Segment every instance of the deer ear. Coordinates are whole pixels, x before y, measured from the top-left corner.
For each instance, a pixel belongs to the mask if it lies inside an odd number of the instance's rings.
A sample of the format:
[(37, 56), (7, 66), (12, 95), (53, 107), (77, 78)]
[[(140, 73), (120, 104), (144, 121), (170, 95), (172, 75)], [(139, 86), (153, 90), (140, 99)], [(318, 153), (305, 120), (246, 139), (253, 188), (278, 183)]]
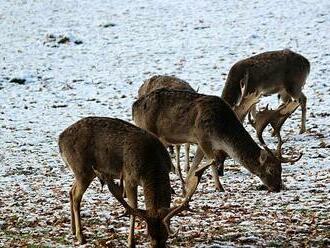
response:
[(240, 81), (240, 85), (241, 95), (236, 104), (237, 106), (240, 105), (241, 101), (243, 100), (246, 95), (248, 81), (249, 79), (249, 74), (247, 70), (243, 77)]
[(246, 81), (244, 79), (244, 78), (240, 80), (240, 87), (242, 91), (241, 93), (243, 94), (246, 87)]
[(261, 150), (260, 152), (259, 161), (261, 165), (264, 165), (266, 161), (268, 156), (268, 152), (264, 150)]

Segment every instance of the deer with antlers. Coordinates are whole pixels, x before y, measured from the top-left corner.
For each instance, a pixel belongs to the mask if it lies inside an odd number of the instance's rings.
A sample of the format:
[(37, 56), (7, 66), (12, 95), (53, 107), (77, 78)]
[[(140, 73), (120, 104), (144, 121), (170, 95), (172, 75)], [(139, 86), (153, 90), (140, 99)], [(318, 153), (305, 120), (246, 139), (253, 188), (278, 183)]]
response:
[[(165, 88), (170, 89), (184, 90), (197, 93), (187, 82), (186, 82), (173, 76), (166, 76), (156, 75), (145, 81), (139, 89), (139, 97), (146, 95), (155, 90)], [(254, 92), (252, 93), (247, 93), (248, 72), (243, 78), (240, 83), (241, 91), (242, 92), (241, 97), (240, 103), (235, 105), (233, 109), (236, 114), (241, 121), (243, 120), (253, 105), (256, 104), (259, 98), (260, 94)], [(176, 149), (177, 173), (182, 183), (184, 181), (182, 175), (180, 166), (179, 155), (180, 145), (175, 145)], [(223, 161), (218, 166), (219, 171), (220, 175), (223, 175), (223, 165), (226, 155), (219, 152), (218, 157), (219, 157), (218, 162)], [(186, 152), (186, 164), (185, 171), (188, 172), (189, 168), (189, 144), (185, 144)], [(199, 153), (199, 164), (203, 157), (202, 158)], [(185, 190), (183, 186), (183, 193), (185, 193)], [(200, 153), (200, 150), (197, 151)]]
[[(81, 226), (80, 205), (83, 195), (92, 181), (96, 177), (107, 184), (110, 191), (125, 208), (131, 216), (128, 243), (129, 247), (135, 247), (134, 231), (135, 215), (146, 221), (148, 234), (153, 247), (158, 248), (164, 247), (169, 234), (170, 219), (187, 208), (190, 200), (196, 189), (202, 173), (209, 165), (194, 171), (193, 176), (189, 183), (188, 193), (182, 204), (176, 207), (170, 207), (171, 197), (171, 190), (169, 176), (169, 171), (171, 167), (171, 161), (168, 153), (162, 143), (150, 133), (120, 119), (101, 117), (88, 117), (80, 120), (63, 131), (59, 137), (59, 145), (60, 153), (65, 163), (74, 172), (75, 180), (70, 191), (71, 225), (73, 233), (81, 244), (86, 242)], [(146, 210), (137, 209), (137, 185), (143, 186)], [(123, 178), (128, 203), (122, 198), (122, 187), (115, 184), (113, 180)]]
[[(308, 60), (301, 55), (286, 49), (285, 50), (265, 52), (237, 62), (230, 69), (221, 97), (232, 107), (240, 101), (241, 97), (240, 82), (247, 72), (249, 75), (247, 93), (255, 92), (259, 92), (263, 95), (279, 94), (284, 103), (292, 99), (299, 101), (302, 111), (300, 134), (306, 131), (306, 105), (307, 99), (302, 90), (310, 71), (310, 64)], [(255, 117), (255, 109), (251, 112)]]
[[(281, 187), (281, 159), (277, 158), (271, 151), (261, 149), (254, 141), (245, 129), (229, 105), (220, 98), (215, 96), (211, 96), (185, 91), (181, 91), (164, 89), (160, 89), (138, 99), (133, 105), (132, 110), (134, 122), (140, 127), (150, 131), (158, 137), (164, 143), (178, 144), (187, 143), (199, 144), (194, 160), (187, 177), (189, 181), (191, 173), (198, 168), (200, 161), (198, 156), (204, 156), (217, 162), (217, 152), (222, 151), (239, 162), (251, 172), (260, 178), (270, 191), (280, 191)], [(214, 163), (212, 166), (212, 173), (218, 190), (224, 190), (219, 180), (218, 172)]]
[[(255, 118), (253, 121), (250, 113), (258, 102), (260, 97), (262, 94), (260, 91), (248, 92), (249, 76), (249, 71), (246, 71), (243, 77), (240, 81), (240, 97), (237, 103), (232, 108), (241, 122), (243, 122), (247, 114), (248, 114), (250, 124), (255, 128), (257, 132), (257, 136), (262, 145), (266, 150), (270, 151), (270, 150), (262, 138), (262, 134), (267, 125), (270, 124), (274, 130), (273, 134), (278, 138), (278, 144), (276, 154), (281, 160), (283, 162), (288, 162), (292, 163), (298, 161), (302, 155), (301, 153), (296, 159), (287, 159), (282, 157), (281, 149), (283, 144), (280, 133), (281, 128), (286, 120), (297, 108), (300, 104), (296, 101), (288, 101), (282, 104), (278, 109), (274, 110), (268, 110), (268, 104), (266, 109), (258, 112), (254, 114)], [(224, 162), (227, 156), (227, 154), (222, 151), (217, 153), (218, 161), (218, 170), (220, 175), (223, 175), (224, 166)], [(202, 158), (201, 154), (197, 154), (198, 161), (199, 163)]]

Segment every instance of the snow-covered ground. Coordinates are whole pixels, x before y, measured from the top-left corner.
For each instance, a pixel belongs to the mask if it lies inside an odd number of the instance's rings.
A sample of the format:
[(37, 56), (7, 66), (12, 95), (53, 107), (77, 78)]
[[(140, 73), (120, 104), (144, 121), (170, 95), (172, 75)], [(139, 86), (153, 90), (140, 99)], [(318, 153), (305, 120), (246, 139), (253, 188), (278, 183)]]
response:
[[(229, 69), (235, 61), (264, 51), (289, 48), (304, 55), (311, 61), (311, 72), (304, 90), (308, 98), (308, 110), (307, 133), (299, 135), (300, 111), (288, 120), (282, 132), (287, 141), (284, 146), (288, 152), (291, 148), (301, 150), (304, 154), (302, 159), (294, 165), (283, 165), (283, 179), (288, 189), (278, 193), (269, 193), (256, 190), (259, 180), (231, 160), (227, 161), (223, 182), (226, 193), (215, 193), (209, 172), (204, 176), (191, 205), (196, 213), (185, 213), (173, 219), (172, 226), (180, 229), (179, 234), (167, 242), (173, 247), (289, 246), (306, 247), (328, 246), (330, 241), (329, 195), (330, 191), (330, 136), (329, 132), (330, 122), (330, 4), (328, 0), (220, 1), (215, 0), (201, 1), (186, 0), (160, 1), (106, 1), (102, 0), (56, 1), (48, 0), (36, 1), (28, 0), (4, 1), (0, 2), (0, 232), (0, 246), (7, 247), (21, 246), (28, 247), (50, 246), (55, 247), (75, 245), (70, 229), (69, 191), (74, 176), (63, 164), (58, 154), (57, 137), (62, 130), (80, 118), (91, 115), (117, 117), (131, 121), (131, 105), (143, 80), (155, 74), (173, 74), (187, 81), (202, 93), (220, 95)], [(89, 246), (125, 247), (128, 230), (128, 217), (117, 218), (124, 210), (105, 189), (102, 193), (96, 179), (85, 194), (82, 205), (82, 219)], [(137, 227), (137, 243), (144, 247), (148, 245), (143, 223)], [(179, 193), (179, 180), (172, 174), (172, 183)], [(263, 101), (276, 105), (277, 101), (274, 96)], [(267, 143), (276, 141), (267, 133)], [(248, 126), (251, 135), (255, 137), (253, 130)]]

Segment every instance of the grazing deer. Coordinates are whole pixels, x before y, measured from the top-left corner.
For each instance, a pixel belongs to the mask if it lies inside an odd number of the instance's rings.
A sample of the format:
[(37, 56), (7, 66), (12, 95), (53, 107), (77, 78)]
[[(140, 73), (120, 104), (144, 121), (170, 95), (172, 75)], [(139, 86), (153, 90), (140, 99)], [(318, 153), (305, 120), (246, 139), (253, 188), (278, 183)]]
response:
[(240, 85), (240, 81), (248, 71), (249, 76), (247, 92), (259, 92), (264, 95), (279, 94), (283, 102), (293, 99), (298, 100), (301, 106), (302, 112), (300, 133), (306, 132), (306, 105), (307, 99), (302, 90), (310, 71), (310, 62), (304, 57), (287, 49), (284, 50), (265, 52), (237, 62), (230, 69), (221, 97), (231, 106), (233, 106), (238, 103), (241, 96)]
[[(257, 104), (259, 95), (256, 93), (249, 93), (248, 95), (244, 96), (242, 100), (240, 105), (235, 105), (233, 109), (236, 114), (238, 118), (242, 123), (247, 113), (249, 121), (256, 130), (258, 139), (262, 145), (266, 150), (270, 151), (263, 139), (262, 135), (264, 130), (269, 123), (274, 131), (274, 135), (278, 138), (278, 143), (276, 152), (276, 156), (280, 158), (283, 163), (293, 163), (297, 161), (301, 158), (302, 154), (300, 154), (297, 158), (293, 159), (282, 158), (282, 147), (283, 143), (280, 132), (283, 125), (286, 120), (299, 106), (299, 102), (295, 101), (289, 101), (281, 105), (278, 109), (274, 110), (268, 109), (268, 105), (265, 110), (263, 110), (256, 113), (255, 119), (252, 119), (251, 114), (251, 109), (256, 102)], [(227, 154), (222, 151), (216, 153), (218, 170), (220, 176), (224, 175), (223, 174), (224, 168), (224, 162), (227, 156)], [(201, 159), (197, 161), (200, 162), (203, 157), (199, 154), (200, 152), (198, 150), (197, 157)]]
[[(171, 89), (183, 90), (192, 92), (196, 92), (187, 82), (178, 78), (174, 76), (160, 75), (156, 75), (154, 76), (153, 76), (149, 79), (145, 80), (143, 84), (141, 86), (138, 91), (138, 97), (142, 97), (142, 96), (146, 95), (155, 90), (164, 88)], [(183, 181), (182, 172), (181, 174), (180, 157), (180, 145), (175, 145), (176, 155), (176, 171), (181, 181)], [(189, 154), (190, 146), (187, 142), (187, 144), (185, 144), (185, 171), (188, 172), (189, 168)]]
[[(260, 178), (270, 191), (280, 191), (281, 187), (281, 160), (275, 157), (275, 155), (269, 151), (261, 149), (254, 141), (245, 129), (229, 105), (220, 98), (215, 96), (209, 96), (191, 92), (164, 89), (160, 89), (138, 99), (133, 105), (132, 110), (134, 122), (140, 127), (150, 131), (165, 143), (177, 144), (188, 143), (198, 144), (198, 149), (191, 168), (188, 174), (188, 180), (194, 170), (198, 167), (197, 156), (205, 156), (209, 159), (217, 160), (216, 152), (221, 151), (226, 153), (231, 157), (238, 161), (251, 172)], [(215, 164), (212, 164), (212, 173), (218, 190), (223, 190)]]
[[(138, 91), (139, 97), (146, 95), (155, 90), (163, 88), (170, 89), (184, 90), (192, 92), (196, 92), (188, 83), (176, 77), (172, 76), (168, 76), (156, 75), (145, 81), (139, 89)], [(248, 73), (246, 73), (243, 78), (240, 82), (241, 92), (241, 98), (240, 103), (236, 104), (233, 109), (240, 121), (243, 121), (245, 117), (251, 108), (253, 106), (257, 103), (261, 94), (256, 92), (251, 93), (247, 93)], [(179, 157), (180, 145), (175, 145), (176, 151), (176, 160), (177, 164), (176, 171), (182, 183), (183, 179), (181, 171)], [(186, 156), (186, 162), (185, 171), (188, 172), (189, 170), (189, 144), (185, 144)], [(223, 175), (223, 163), (218, 165), (219, 169), (220, 175)]]
[[(148, 132), (122, 120), (103, 117), (88, 117), (80, 120), (63, 131), (59, 137), (59, 145), (60, 153), (65, 163), (74, 172), (75, 180), (70, 191), (71, 223), (72, 230), (81, 244), (86, 242), (81, 228), (80, 205), (83, 195), (92, 181), (96, 176), (106, 183), (112, 193), (128, 211), (131, 215), (130, 220), (130, 230), (128, 240), (129, 247), (135, 247), (134, 232), (135, 216), (139, 216), (147, 222), (147, 229), (153, 247), (164, 247), (169, 234), (169, 222), (172, 217), (187, 208), (189, 202), (206, 167), (196, 170), (190, 182), (188, 192), (182, 205), (170, 209), (171, 195), (171, 190), (169, 176), (169, 172), (171, 165), (171, 160), (164, 146), (158, 139)], [(146, 210), (137, 209), (137, 185), (143, 186)], [(122, 188), (113, 183), (113, 179), (122, 178), (125, 184), (125, 189), (128, 199), (128, 204), (122, 197)]]

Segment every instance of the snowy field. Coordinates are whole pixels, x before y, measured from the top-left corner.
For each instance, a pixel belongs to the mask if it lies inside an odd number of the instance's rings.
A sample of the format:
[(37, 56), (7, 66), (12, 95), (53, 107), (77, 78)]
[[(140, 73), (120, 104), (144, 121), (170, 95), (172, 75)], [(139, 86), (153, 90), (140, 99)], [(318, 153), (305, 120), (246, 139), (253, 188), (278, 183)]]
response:
[[(330, 245), (330, 176), (330, 95), (330, 2), (326, 0), (287, 1), (283, 0), (265, 1), (258, 0), (228, 1), (183, 1), (125, 1), (81, 0), (77, 1), (25, 0), (0, 0), (0, 214), (0, 247), (68, 247), (76, 245), (70, 229), (69, 190), (73, 181), (73, 174), (63, 164), (58, 154), (57, 140), (60, 132), (80, 118), (92, 115), (118, 117), (131, 122), (131, 106), (137, 95), (137, 91), (143, 80), (155, 74), (173, 74), (187, 81), (202, 93), (220, 95), (229, 69), (234, 62), (260, 52), (289, 48), (304, 55), (311, 63), (311, 70), (304, 91), (308, 98), (307, 133), (299, 135), (300, 119), (300, 108), (288, 121), (281, 132), (287, 141), (284, 145), (286, 154), (292, 149), (304, 152), (302, 159), (294, 165), (283, 164), (283, 180), (287, 189), (278, 193), (269, 193), (257, 190), (259, 179), (231, 160), (226, 161), (225, 174), (222, 180), (226, 193), (216, 192), (208, 170), (190, 204), (195, 213), (184, 212), (172, 221), (173, 229), (179, 228), (179, 234), (167, 242), (173, 247), (325, 247)], [(87, 247), (125, 247), (128, 231), (128, 217), (118, 218), (124, 211), (105, 188), (101, 193), (99, 181), (95, 180), (86, 193), (82, 202), (82, 222), (88, 242)], [(145, 224), (138, 222), (136, 234), (138, 247), (147, 247), (148, 242), (145, 232)], [(179, 180), (172, 174), (171, 182), (176, 191), (180, 193)], [(274, 96), (264, 100), (262, 104), (268, 102), (276, 107), (278, 99)], [(275, 140), (267, 130), (266, 135), (267, 143), (275, 145)], [(173, 203), (180, 201), (180, 196), (174, 196)], [(253, 138), (255, 133), (247, 126)]]

